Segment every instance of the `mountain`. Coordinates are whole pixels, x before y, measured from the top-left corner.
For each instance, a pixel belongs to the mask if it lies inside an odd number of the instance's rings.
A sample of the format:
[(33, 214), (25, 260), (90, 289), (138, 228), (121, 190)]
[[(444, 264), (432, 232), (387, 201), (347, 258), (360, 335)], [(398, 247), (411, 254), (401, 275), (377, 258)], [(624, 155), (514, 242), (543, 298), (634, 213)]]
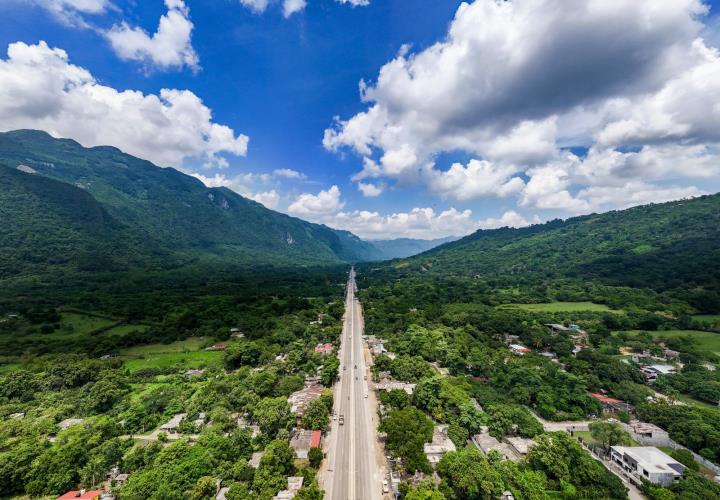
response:
[[(41, 131), (21, 130), (0, 134), (0, 163), (3, 167), (3, 190), (0, 205), (3, 220), (23, 221), (0, 230), (0, 251), (11, 251), (21, 269), (71, 266), (80, 269), (92, 260), (80, 256), (109, 255), (109, 268), (152, 264), (170, 265), (197, 260), (231, 263), (235, 265), (309, 265), (381, 259), (382, 255), (374, 246), (350, 233), (311, 223), (273, 211), (226, 188), (208, 188), (200, 181), (171, 168), (160, 168), (149, 162), (124, 153), (113, 147), (86, 148), (72, 140), (54, 138)], [(16, 250), (19, 242), (24, 250)]]
[(372, 245), (380, 251), (385, 259), (389, 259), (404, 258), (419, 254), (446, 243), (454, 241), (459, 238), (455, 236), (428, 240), (420, 239), (402, 238), (387, 240), (371, 240)]
[(581, 283), (591, 281), (612, 285), (654, 289), (658, 291), (681, 289), (707, 297), (720, 307), (720, 194), (665, 203), (649, 205), (549, 222), (519, 229), (505, 228), (480, 231), (417, 256), (393, 264), (395, 272), (445, 276), (463, 276), (488, 280), (508, 286), (519, 284), (539, 286), (556, 279), (571, 279)]

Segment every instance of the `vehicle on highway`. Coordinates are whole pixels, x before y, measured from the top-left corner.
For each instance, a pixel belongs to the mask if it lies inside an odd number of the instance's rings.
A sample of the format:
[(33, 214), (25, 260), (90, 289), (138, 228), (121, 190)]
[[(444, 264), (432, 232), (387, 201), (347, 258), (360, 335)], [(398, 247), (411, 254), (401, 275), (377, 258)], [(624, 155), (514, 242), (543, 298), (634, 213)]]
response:
[(355, 363), (354, 368), (355, 369), (357, 369), (357, 365)]
[(367, 380), (367, 375), (364, 375), (364, 380)]
[(340, 415), (339, 420), (339, 425), (344, 425), (344, 415)]
[(366, 400), (368, 398), (368, 394), (365, 394), (364, 397)]
[(385, 494), (389, 493), (389, 487), (388, 482), (387, 480), (383, 480), (382, 489), (382, 493)]

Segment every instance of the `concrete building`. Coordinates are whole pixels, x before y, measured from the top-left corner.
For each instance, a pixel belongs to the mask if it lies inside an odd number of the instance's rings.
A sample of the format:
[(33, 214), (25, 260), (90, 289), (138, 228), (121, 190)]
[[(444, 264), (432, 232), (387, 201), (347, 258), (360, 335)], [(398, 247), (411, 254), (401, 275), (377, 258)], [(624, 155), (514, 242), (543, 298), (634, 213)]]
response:
[(171, 434), (175, 434), (179, 432), (179, 427), (181, 422), (187, 414), (185, 413), (181, 413), (175, 415), (166, 423), (160, 426), (160, 430)]
[(302, 488), (304, 477), (300, 476), (295, 477), (287, 477), (288, 484), (288, 488), (285, 490), (281, 490), (272, 500), (290, 500), (294, 498), (298, 490)]
[(320, 398), (324, 389), (322, 385), (315, 383), (311, 383), (302, 389), (291, 394), (287, 399), (291, 406), (291, 412), (301, 418), (305, 410), (311, 401)]
[(504, 441), (508, 443), (513, 451), (519, 456), (522, 457), (526, 456), (530, 448), (536, 444), (534, 440), (517, 436), (509, 436), (504, 438)]
[(313, 431), (301, 429), (295, 429), (290, 441), (290, 446), (295, 452), (298, 459), (307, 459), (309, 450), (310, 450), (312, 441)]
[(638, 420), (633, 420), (626, 426), (628, 427), (632, 437), (643, 444), (657, 446), (666, 446), (670, 442), (670, 438), (668, 432), (654, 424), (650, 423), (642, 422)]
[(493, 451), (497, 451), (503, 459), (517, 461), (519, 457), (509, 444), (499, 441), (488, 433), (488, 427), (484, 426), (479, 434), (472, 436), (471, 440), (476, 447), (486, 455)]
[(515, 354), (522, 355), (532, 352), (531, 349), (519, 344), (510, 344), (509, 347), (511, 351)]
[(618, 465), (629, 475), (634, 476), (638, 479), (643, 479), (662, 486), (668, 486), (682, 478), (686, 466), (654, 447), (634, 447), (612, 446), (611, 451), (611, 460)]
[(433, 467), (437, 464), (445, 453), (452, 451), (456, 451), (456, 447), (448, 435), (448, 425), (439, 425), (434, 427), (432, 442), (424, 444), (424, 452), (428, 460)]

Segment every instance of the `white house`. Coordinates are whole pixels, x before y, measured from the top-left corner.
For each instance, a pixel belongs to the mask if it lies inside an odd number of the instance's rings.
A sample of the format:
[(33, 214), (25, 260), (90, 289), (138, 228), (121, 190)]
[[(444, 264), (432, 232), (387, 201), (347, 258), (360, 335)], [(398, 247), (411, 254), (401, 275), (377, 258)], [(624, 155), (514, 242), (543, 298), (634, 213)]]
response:
[(682, 478), (685, 468), (686, 467), (665, 453), (654, 447), (633, 447), (613, 446), (611, 450), (611, 460), (617, 464), (627, 473), (661, 486), (668, 486)]

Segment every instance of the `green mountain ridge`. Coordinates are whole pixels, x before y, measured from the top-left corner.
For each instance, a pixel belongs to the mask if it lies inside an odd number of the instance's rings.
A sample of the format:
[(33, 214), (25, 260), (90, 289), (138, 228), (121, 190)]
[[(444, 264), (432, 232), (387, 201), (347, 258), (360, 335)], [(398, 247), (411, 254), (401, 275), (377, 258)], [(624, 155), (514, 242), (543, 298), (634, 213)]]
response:
[(402, 258), (408, 257), (419, 254), (446, 243), (459, 239), (459, 237), (453, 236), (435, 239), (424, 239), (402, 238), (387, 240), (371, 240), (371, 243), (382, 252), (387, 259)]
[(453, 276), (492, 281), (497, 286), (538, 286), (560, 279), (569, 279), (580, 283), (592, 281), (606, 285), (653, 289), (657, 291), (682, 290), (684, 296), (691, 295), (697, 308), (711, 311), (720, 310), (720, 193), (701, 197), (552, 221), (520, 229), (505, 228), (478, 231), (459, 240), (439, 246), (424, 253), (407, 259), (394, 261), (384, 268), (400, 275), (421, 274), (440, 277)]
[[(106, 223), (113, 221), (115, 231), (94, 233), (88, 225), (81, 231), (74, 229), (74, 236), (64, 243), (76, 242), (66, 249), (82, 253), (88, 248), (105, 249), (111, 266), (149, 265), (161, 253), (164, 261), (219, 260), (242, 265), (274, 264), (279, 265), (309, 265), (374, 260), (384, 257), (375, 247), (346, 231), (340, 231), (275, 212), (226, 188), (208, 188), (199, 180), (171, 168), (160, 168), (147, 161), (128, 155), (113, 147), (85, 148), (73, 140), (54, 138), (41, 131), (21, 130), (0, 134), (0, 163), (5, 164), (3, 178), (13, 179), (0, 202), (4, 218), (26, 221), (27, 235), (21, 235), (23, 227), (14, 227), (12, 236), (1, 232), (0, 247), (5, 248), (24, 240), (28, 252), (46, 256), (33, 261), (53, 267), (72, 264), (80, 270), (79, 262), (68, 259), (56, 261), (44, 250), (56, 246), (65, 222), (71, 229), (87, 210), (105, 214)], [(44, 189), (46, 196), (66, 196), (72, 200), (84, 200), (86, 208), (71, 202), (64, 210), (56, 204), (49, 220), (44, 214), (38, 199), (34, 205), (26, 203), (20, 208), (15, 199), (20, 184), (27, 193)], [(55, 228), (46, 232), (46, 226), (51, 219)], [(135, 248), (126, 250), (127, 241), (133, 241)], [(27, 268), (30, 263), (25, 263), (17, 269)], [(33, 215), (33, 205), (38, 209)]]

